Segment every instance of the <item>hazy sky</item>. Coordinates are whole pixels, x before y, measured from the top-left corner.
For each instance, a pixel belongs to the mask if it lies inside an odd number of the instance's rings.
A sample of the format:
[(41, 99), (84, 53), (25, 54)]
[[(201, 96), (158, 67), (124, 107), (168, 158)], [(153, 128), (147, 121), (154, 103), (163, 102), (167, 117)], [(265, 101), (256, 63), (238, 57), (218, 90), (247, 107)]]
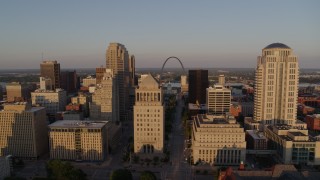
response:
[[(105, 64), (105, 50), (110, 42), (118, 42), (125, 45), (130, 54), (135, 54), (137, 67), (151, 67), (160, 68), (167, 57), (176, 56), (182, 60), (185, 67), (211, 68), (220, 67), (256, 67), (256, 57), (261, 54), (261, 49), (273, 42), (279, 42), (284, 43), (291, 47), (299, 58), (301, 68), (320, 68), (320, 0), (314, 0), (264, 0), (231, 0), (233, 1), (195, 0), (126, 0), (102, 1), (60, 0), (49, 1), (43, 0), (9, 0), (0, 2), (0, 69), (11, 68), (39, 68), (43, 53), (45, 59), (59, 60), (62, 68), (93, 68)], [(178, 67), (178, 62), (167, 63), (168, 67)]]

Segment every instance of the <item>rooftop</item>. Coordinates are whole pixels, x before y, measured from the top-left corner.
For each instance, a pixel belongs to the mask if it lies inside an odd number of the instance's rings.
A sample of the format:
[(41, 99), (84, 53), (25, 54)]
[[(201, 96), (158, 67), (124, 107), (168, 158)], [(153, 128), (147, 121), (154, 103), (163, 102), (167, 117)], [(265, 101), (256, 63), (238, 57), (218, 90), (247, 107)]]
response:
[(37, 93), (55, 93), (64, 91), (65, 90), (59, 88), (55, 90), (50, 90), (38, 89), (34, 91)]
[(295, 136), (308, 136), (300, 132), (288, 132), (291, 134)]
[(101, 128), (107, 124), (109, 122), (107, 121), (89, 121), (71, 120), (60, 120), (62, 121), (57, 121), (49, 125), (49, 128)]
[(263, 132), (259, 132), (254, 130), (247, 130), (246, 132), (254, 139), (268, 139), (264, 136)]
[(273, 43), (269, 45), (264, 48), (265, 49), (282, 48), (287, 49), (292, 49), (290, 47), (282, 43)]

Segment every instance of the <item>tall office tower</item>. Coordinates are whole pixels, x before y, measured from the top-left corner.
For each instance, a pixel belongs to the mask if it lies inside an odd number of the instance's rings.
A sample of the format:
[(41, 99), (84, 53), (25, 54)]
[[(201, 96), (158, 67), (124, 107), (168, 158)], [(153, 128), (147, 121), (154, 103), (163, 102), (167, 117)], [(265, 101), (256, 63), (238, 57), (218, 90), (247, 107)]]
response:
[(134, 107), (134, 152), (137, 153), (158, 154), (163, 152), (164, 144), (164, 127), (165, 129), (164, 121), (165, 113), (163, 103), (163, 95), (162, 90), (157, 81), (150, 74), (141, 81), (136, 89), (136, 99)]
[(129, 89), (130, 85), (129, 76), (129, 55), (124, 45), (117, 43), (110, 43), (107, 50), (106, 57), (106, 68), (110, 69), (114, 70), (113, 71), (117, 86), (117, 95), (116, 95), (119, 100), (119, 112), (120, 121), (123, 121), (127, 119), (127, 113), (129, 101)]
[(262, 51), (262, 56), (258, 56), (255, 78), (254, 110), (254, 120), (257, 121), (262, 122), (262, 124), (286, 124), (293, 125), (296, 121), (297, 109), (298, 87), (299, 73), (298, 58), (293, 54), (293, 50), (285, 44), (278, 43), (274, 43), (265, 47)]
[(229, 112), (230, 111), (231, 101), (231, 90), (224, 87), (225, 86), (219, 85), (214, 85), (214, 87), (210, 87), (206, 89), (206, 91), (208, 114), (218, 115), (222, 115)]
[(46, 111), (44, 107), (31, 107), (31, 105), (25, 102), (19, 102), (15, 103), (4, 104), (4, 109), (0, 112), (0, 156), (11, 155), (18, 157), (25, 158), (30, 158), (35, 159), (48, 151), (47, 145), (48, 143), (47, 126), (46, 115)]
[(208, 75), (208, 70), (204, 70), (200, 69), (201, 70), (189, 70), (189, 103), (197, 104), (195, 103), (204, 104), (206, 103), (206, 88), (210, 87), (209, 86)]
[(43, 61), (40, 65), (40, 75), (41, 77), (50, 78), (52, 82), (52, 89), (60, 88), (60, 64), (56, 61)]
[(116, 93), (116, 88), (117, 88), (112, 70), (113, 69), (105, 69), (105, 72), (100, 84), (98, 84), (95, 91), (92, 96), (92, 102), (90, 105), (90, 118), (96, 120), (118, 121), (119, 120), (118, 115), (119, 115), (117, 102), (118, 103), (119, 101), (115, 98), (117, 98)]
[(129, 81), (130, 87), (134, 87), (135, 85), (135, 81), (134, 83), (135, 79), (135, 56), (133, 55), (131, 55), (129, 59)]
[(51, 115), (55, 115), (58, 111), (64, 111), (66, 104), (67, 98), (66, 91), (61, 89), (51, 90), (43, 90), (39, 89), (34, 92), (31, 93), (32, 105), (37, 106), (41, 106), (46, 108), (46, 112)]
[(73, 71), (64, 71), (60, 73), (60, 87), (66, 91), (68, 93), (73, 93), (77, 92), (78, 87), (76, 86), (78, 85), (77, 80), (78, 80), (76, 71), (75, 70)]
[(219, 75), (218, 80), (218, 84), (222, 85), (223, 87), (225, 84), (225, 76), (223, 75)]
[(50, 78), (41, 77), (39, 78), (40, 80), (40, 89), (45, 90), (52, 90), (52, 82)]
[(9, 83), (6, 85), (7, 99), (8, 102), (21, 101), (26, 101), (30, 99), (30, 94), (31, 90), (29, 85), (25, 84), (22, 84), (18, 82), (11, 82), (13, 83)]
[(105, 71), (106, 73), (106, 68), (104, 67), (98, 67), (100, 68), (96, 68), (96, 84), (100, 84), (102, 79), (103, 79), (104, 75)]
[(97, 122), (93, 121), (66, 120), (64, 121), (58, 121), (53, 123), (49, 125), (49, 135), (50, 157), (51, 159), (74, 160), (97, 161), (102, 161), (106, 159), (107, 151), (108, 147), (107, 132), (107, 126), (108, 122), (102, 121)]
[(1, 85), (0, 86), (0, 101), (4, 100), (3, 99), (3, 89)]

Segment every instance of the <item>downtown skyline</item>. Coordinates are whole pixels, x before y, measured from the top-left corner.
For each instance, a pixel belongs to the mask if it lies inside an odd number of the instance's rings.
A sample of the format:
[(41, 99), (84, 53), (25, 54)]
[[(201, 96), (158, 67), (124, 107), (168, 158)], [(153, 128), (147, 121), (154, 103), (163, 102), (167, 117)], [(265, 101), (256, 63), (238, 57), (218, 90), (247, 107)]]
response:
[[(261, 53), (261, 49), (270, 44), (276, 42), (284, 43), (293, 49), (299, 58), (301, 68), (320, 68), (320, 35), (320, 24), (318, 18), (320, 13), (317, 9), (320, 5), (319, 1), (275, 1), (261, 2), (249, 1), (239, 2), (235, 1), (219, 2), (204, 1), (200, 3), (188, 1), (160, 2), (137, 1), (134, 5), (128, 1), (114, 2), (57, 1), (53, 2), (33, 1), (10, 1), (1, 3), (0, 10), (0, 22), (3, 26), (0, 35), (0, 69), (13, 69), (20, 68), (33, 69), (38, 68), (41, 61), (46, 59), (59, 61), (64, 68), (95, 68), (105, 64), (105, 55), (108, 44), (112, 42), (118, 42), (125, 45), (131, 54), (135, 55), (137, 68), (161, 67), (166, 58), (173, 55), (178, 57), (182, 60), (185, 67), (204, 68), (256, 68), (256, 55)], [(180, 67), (177, 62), (169, 62), (166, 67)]]

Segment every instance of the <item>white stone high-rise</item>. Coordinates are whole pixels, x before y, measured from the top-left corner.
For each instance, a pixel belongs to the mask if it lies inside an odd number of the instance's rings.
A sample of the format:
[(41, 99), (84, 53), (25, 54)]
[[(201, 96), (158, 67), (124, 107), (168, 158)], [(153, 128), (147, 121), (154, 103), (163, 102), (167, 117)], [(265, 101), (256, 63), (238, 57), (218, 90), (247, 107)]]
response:
[(254, 109), (254, 120), (268, 125), (279, 124), (285, 124), (294, 125), (296, 121), (297, 107), (298, 89), (299, 71), (298, 58), (293, 54), (293, 50), (285, 44), (278, 43), (274, 43), (269, 45), (262, 50), (262, 56), (258, 56), (255, 78), (255, 86)]
[(220, 115), (224, 115), (224, 114), (229, 112), (230, 111), (231, 101), (231, 90), (219, 84), (217, 85), (215, 85), (206, 89), (206, 101), (208, 110), (207, 111), (208, 114)]
[(136, 89), (135, 95), (136, 99), (134, 107), (134, 153), (158, 154), (163, 152), (164, 144), (164, 127), (165, 129), (164, 121), (165, 113), (163, 103), (163, 95), (162, 90), (157, 81), (150, 74), (143, 78)]

